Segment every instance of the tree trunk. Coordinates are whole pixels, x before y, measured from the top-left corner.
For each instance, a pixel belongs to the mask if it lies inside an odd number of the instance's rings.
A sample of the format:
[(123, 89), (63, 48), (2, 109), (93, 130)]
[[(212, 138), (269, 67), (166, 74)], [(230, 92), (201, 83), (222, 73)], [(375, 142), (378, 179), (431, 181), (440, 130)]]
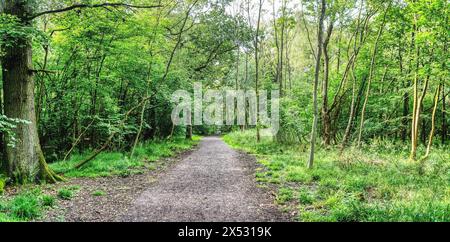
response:
[[(255, 44), (255, 72), (256, 70), (255, 77), (255, 85), (257, 101), (257, 106), (259, 102), (259, 48), (258, 50), (259, 44), (259, 35), (261, 18), (262, 8), (262, 0), (260, 0), (259, 3), (258, 17), (256, 29)], [(257, 108), (256, 115), (256, 128), (257, 142), (260, 142), (261, 138), (260, 132), (259, 121), (259, 108)]]
[(273, 19), (274, 37), (275, 45), (277, 54), (276, 73), (275, 79), (275, 83), (280, 83), (280, 48), (278, 34), (277, 19), (276, 14), (276, 10), (275, 5), (276, 7), (276, 1), (273, 1), (273, 6), (272, 4), (273, 10)]
[[(15, 147), (5, 147), (6, 158), (6, 169), (8, 176), (18, 183), (35, 182), (41, 180), (45, 180), (49, 182), (55, 182), (61, 179), (48, 168), (40, 145), (37, 128), (35, 106), (35, 93), (34, 95), (35, 84), (32, 65), (32, 51), (31, 40), (27, 38), (16, 38), (12, 46), (4, 46), (5, 54), (2, 60), (3, 76), (4, 106), (6, 116), (28, 121), (26, 124), (19, 124), (14, 130), (16, 137)], [(10, 14), (19, 18), (26, 27), (32, 25), (26, 19), (31, 13), (31, 7), (29, 1), (15, 0), (2, 2), (2, 8), (6, 14)], [(6, 137), (6, 142), (12, 138)]]
[(417, 138), (415, 134), (416, 134), (416, 116), (418, 100), (418, 90), (417, 69), (416, 72), (414, 79), (413, 86), (413, 107), (412, 116), (411, 135), (411, 146), (410, 159), (415, 160), (416, 156), (417, 148)]
[(192, 125), (190, 125), (186, 127), (186, 139), (191, 140), (193, 139), (193, 134)]
[(416, 155), (418, 143), (419, 129), (419, 124), (422, 107), (422, 104), (428, 88), (429, 80), (429, 75), (426, 79), (423, 88), (421, 96), (419, 98), (418, 91), (418, 71), (417, 69), (415, 76), (414, 87), (415, 97), (414, 99), (415, 107), (413, 110), (413, 127), (412, 129), (413, 131), (411, 135), (412, 137), (412, 145), (410, 158), (411, 160), (415, 160), (416, 159)]
[(372, 55), (370, 67), (370, 71), (369, 75), (368, 84), (365, 97), (361, 114), (360, 124), (358, 138), (358, 142), (357, 144), (359, 148), (361, 145), (362, 134), (364, 127), (365, 118), (365, 114), (367, 106), (369, 95), (370, 97), (371, 84), (373, 80), (376, 67), (376, 58), (378, 47), (379, 41), (382, 35), (385, 26), (387, 13), (390, 7), (392, 2), (390, 2), (384, 13), (384, 15), (382, 23), (378, 32), (377, 38), (376, 38)]
[(341, 146), (341, 153), (345, 148), (346, 146), (350, 136), (351, 131), (353, 127), (353, 123), (355, 115), (356, 93), (356, 78), (354, 72), (354, 65), (353, 63), (352, 72), (352, 80), (353, 78), (352, 87), (352, 98), (348, 120), (347, 125), (343, 138)]
[(283, 83), (284, 78), (285, 78), (283, 73), (284, 69), (284, 57), (285, 41), (284, 43), (285, 35), (285, 30), (286, 26), (285, 21), (286, 21), (285, 16), (286, 5), (285, 0), (282, 0), (282, 20), (280, 42), (280, 50), (279, 57), (280, 55), (280, 60), (279, 65), (280, 63), (279, 70), (279, 86), (280, 98), (282, 98), (284, 93), (283, 88), (284, 88)]
[[(244, 85), (247, 85), (249, 77), (249, 56), (247, 52), (245, 54), (245, 68), (244, 81), (243, 86), (241, 83), (241, 87), (243, 90), (244, 91), (246, 90), (246, 86)], [(245, 122), (244, 125), (241, 126), (241, 131), (244, 131), (247, 127), (247, 118), (245, 118)], [(245, 113), (247, 113), (247, 105), (245, 105)]]
[(324, 145), (329, 146), (331, 142), (331, 127), (330, 110), (328, 106), (328, 95), (329, 79), (330, 63), (330, 59), (328, 49), (329, 42), (332, 34), (334, 24), (331, 20), (327, 30), (326, 38), (323, 43), (324, 70), (324, 78), (322, 88), (322, 94), (323, 98), (322, 111), (323, 133)]
[[(338, 47), (337, 53), (336, 56), (337, 54), (336, 71), (337, 75), (341, 74), (340, 73), (341, 57), (341, 48), (342, 50), (341, 43), (342, 35), (342, 31), (343, 30), (339, 31), (338, 39), (337, 43)], [(341, 27), (341, 24), (340, 25)]]
[[(406, 142), (408, 125), (409, 105), (409, 95), (407, 91), (403, 94), (403, 101), (402, 120), (402, 125), (401, 136), (402, 142)], [(400, 76), (403, 76), (403, 59), (402, 55), (401, 46), (399, 46), (399, 62)], [(407, 88), (410, 84), (409, 82), (408, 84), (408, 80), (404, 80), (403, 84), (403, 88)]]
[[(4, 147), (5, 149), (4, 136), (2, 132), (0, 132), (0, 174), (5, 173), (7, 169), (6, 162), (3, 162), (4, 158), (3, 156), (5, 152)], [(0, 115), (2, 115), (4, 114), (3, 109), (3, 89), (0, 88)], [(2, 73), (2, 69), (0, 69), (0, 73)]]
[(442, 131), (441, 138), (441, 143), (444, 144), (446, 143), (447, 133), (446, 113), (446, 101), (445, 86), (445, 82), (443, 82), (442, 93), (443, 96), (442, 101), (442, 123), (441, 127), (442, 127), (441, 133)]
[[(418, 81), (419, 57), (420, 51), (417, 45), (415, 36), (416, 36), (417, 27), (416, 22), (417, 22), (416, 18), (417, 18), (414, 14), (414, 20), (411, 39), (411, 44), (414, 49), (414, 54), (410, 61), (410, 66), (412, 66), (412, 62), (414, 57), (416, 62), (414, 70), (413, 87), (413, 107), (412, 114), (411, 137), (411, 146), (410, 159), (415, 161), (417, 150), (417, 140), (416, 131), (418, 127), (416, 125), (416, 121), (418, 124), (418, 120), (416, 120), (418, 109), (420, 112), (420, 107), (418, 107)], [(412, 69), (410, 67), (410, 72)]]
[(434, 98), (434, 104), (432, 114), (432, 119), (431, 130), (429, 136), (426, 153), (425, 157), (428, 157), (430, 153), (433, 139), (435, 130), (435, 121), (436, 113), (438, 105), (440, 92), (441, 86), (441, 84), (440, 84), (436, 91)]
[(311, 169), (313, 168), (315, 147), (317, 133), (318, 117), (318, 89), (319, 79), (321, 60), (322, 50), (323, 28), (323, 24), (325, 16), (326, 8), (326, 0), (321, 0), (321, 13), (319, 21), (318, 34), (318, 48), (316, 60), (315, 71), (315, 75), (313, 95), (314, 117), (311, 134), (311, 138), (310, 143), (311, 141), (310, 154), (308, 164), (308, 168)]

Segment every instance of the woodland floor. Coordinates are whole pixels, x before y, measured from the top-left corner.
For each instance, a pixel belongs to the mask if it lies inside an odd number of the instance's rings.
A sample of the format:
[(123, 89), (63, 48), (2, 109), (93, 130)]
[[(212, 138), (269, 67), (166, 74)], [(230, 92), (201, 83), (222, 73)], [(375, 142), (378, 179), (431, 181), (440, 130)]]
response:
[[(59, 186), (73, 186), (80, 190), (72, 199), (61, 201), (55, 209), (50, 210), (42, 220), (46, 221), (153, 221), (164, 222), (168, 221), (219, 222), (236, 221), (242, 222), (251, 221), (289, 221), (288, 215), (282, 213), (274, 202), (273, 192), (266, 188), (259, 187), (255, 179), (255, 171), (258, 165), (254, 158), (244, 153), (233, 150), (218, 137), (208, 137), (203, 139), (196, 149), (182, 154), (176, 157), (163, 160), (165, 165), (158, 169), (144, 174), (132, 175), (127, 177), (91, 178), (77, 178)], [(57, 191), (57, 187), (51, 189)]]

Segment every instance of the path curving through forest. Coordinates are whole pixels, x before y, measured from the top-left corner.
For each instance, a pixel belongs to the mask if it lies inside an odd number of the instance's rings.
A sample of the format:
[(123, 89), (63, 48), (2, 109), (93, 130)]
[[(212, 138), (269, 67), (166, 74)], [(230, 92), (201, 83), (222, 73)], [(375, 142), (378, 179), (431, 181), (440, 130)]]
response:
[(254, 169), (256, 165), (254, 158), (242, 153), (233, 150), (218, 137), (206, 137), (200, 143), (199, 148), (183, 159), (165, 174), (155, 183), (144, 191), (133, 203), (127, 214), (119, 218), (120, 221), (195, 222), (214, 222), (287, 221), (286, 217), (281, 213), (267, 192), (257, 186), (254, 176)]

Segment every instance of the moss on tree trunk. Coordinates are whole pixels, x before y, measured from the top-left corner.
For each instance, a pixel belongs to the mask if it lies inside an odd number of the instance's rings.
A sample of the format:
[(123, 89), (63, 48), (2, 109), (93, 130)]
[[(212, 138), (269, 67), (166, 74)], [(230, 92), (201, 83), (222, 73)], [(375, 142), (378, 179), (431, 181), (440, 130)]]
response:
[[(41, 181), (54, 182), (62, 179), (49, 169), (46, 163), (40, 144), (37, 130), (34, 93), (35, 87), (32, 64), (32, 51), (31, 40), (27, 37), (19, 37), (11, 40), (13, 44), (9, 46), (4, 46), (5, 54), (2, 59), (3, 77), (4, 109), (6, 117), (29, 121), (25, 123), (18, 124), (14, 131), (16, 140), (14, 147), (9, 146), (5, 148), (5, 168), (8, 176), (18, 183), (23, 183)], [(32, 25), (26, 20), (31, 12), (29, 2), (21, 0), (4, 1), (2, 8), (4, 13), (13, 15), (18, 17), (24, 27)], [(5, 136), (6, 144), (12, 137)]]

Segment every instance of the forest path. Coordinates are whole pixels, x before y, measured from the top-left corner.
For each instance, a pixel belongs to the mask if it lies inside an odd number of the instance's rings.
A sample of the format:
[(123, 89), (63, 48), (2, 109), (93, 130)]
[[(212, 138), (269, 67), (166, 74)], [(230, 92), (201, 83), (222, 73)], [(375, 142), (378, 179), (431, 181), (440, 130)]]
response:
[(218, 137), (207, 137), (202, 140), (198, 149), (192, 152), (189, 156), (185, 157), (165, 174), (156, 182), (147, 188), (133, 203), (132, 207), (128, 209), (127, 214), (119, 218), (119, 221), (184, 222), (232, 222), (237, 221), (241, 222), (258, 221), (285, 221), (289, 220), (279, 210), (267, 192), (257, 186), (254, 176), (255, 160), (248, 155), (233, 150)]

